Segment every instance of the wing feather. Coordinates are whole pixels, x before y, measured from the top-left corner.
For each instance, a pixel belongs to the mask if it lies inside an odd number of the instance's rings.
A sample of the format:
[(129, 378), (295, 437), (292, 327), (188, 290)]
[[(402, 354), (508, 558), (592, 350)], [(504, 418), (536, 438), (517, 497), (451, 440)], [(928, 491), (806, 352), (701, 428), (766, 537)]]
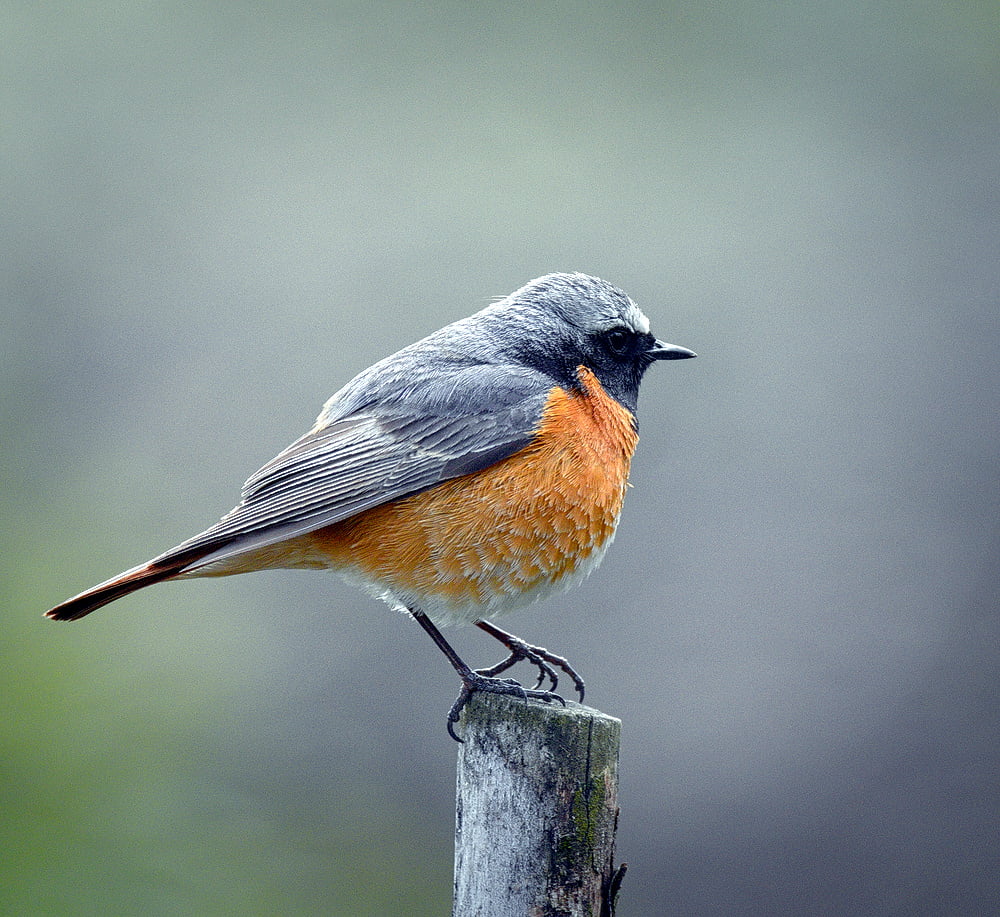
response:
[(393, 404), (384, 399), (359, 410), (338, 413), (332, 398), (316, 427), (253, 474), (243, 486), (241, 502), (215, 525), (156, 559), (154, 563), (190, 556), (186, 572), (332, 524), (386, 502), (414, 494), (448, 479), (481, 470), (528, 445), (537, 429), (552, 381), (518, 375), (515, 398), (511, 386), (498, 386), (505, 397), (496, 397), (499, 369), (484, 366), (480, 388), (472, 387), (466, 371), (459, 404), (456, 393), (449, 399), (408, 398)]

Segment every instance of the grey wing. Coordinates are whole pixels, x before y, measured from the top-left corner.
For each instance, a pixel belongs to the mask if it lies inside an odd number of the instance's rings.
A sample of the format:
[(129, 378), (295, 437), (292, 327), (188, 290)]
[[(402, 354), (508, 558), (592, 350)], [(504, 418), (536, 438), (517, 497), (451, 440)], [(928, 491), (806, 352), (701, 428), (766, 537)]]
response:
[(415, 494), (445, 480), (480, 470), (518, 451), (530, 442), (540, 421), (549, 389), (535, 382), (517, 400), (492, 410), (485, 401), (474, 414), (442, 410), (428, 413), (419, 405), (364, 410), (334, 419), (306, 434), (249, 478), (243, 489), (241, 503), (210, 529), (155, 559), (153, 563), (190, 557), (188, 571), (322, 528), (388, 501)]

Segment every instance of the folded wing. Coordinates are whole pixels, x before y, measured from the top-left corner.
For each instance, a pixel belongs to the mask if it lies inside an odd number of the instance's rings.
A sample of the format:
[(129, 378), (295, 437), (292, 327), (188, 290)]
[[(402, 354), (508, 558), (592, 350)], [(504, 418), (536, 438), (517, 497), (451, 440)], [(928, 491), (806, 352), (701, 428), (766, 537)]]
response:
[(208, 530), (160, 556), (155, 562), (187, 554), (193, 557), (185, 572), (325, 527), (386, 502), (412, 495), (451, 478), (478, 471), (520, 450), (530, 443), (546, 400), (544, 392), (501, 410), (471, 415), (417, 416), (403, 407), (343, 417), (302, 437), (252, 476), (244, 486), (240, 504)]
[(209, 529), (151, 560), (87, 590), (49, 610), (47, 617), (72, 621), (135, 590), (325, 527), (381, 504), (415, 494), (445, 480), (481, 470), (530, 444), (549, 396), (551, 379), (533, 371), (456, 358), (454, 372), (430, 372), (416, 360), (408, 373), (398, 354), (390, 374), (379, 370), (379, 364), (359, 376), (328, 402), (315, 427), (246, 480), (240, 503)]

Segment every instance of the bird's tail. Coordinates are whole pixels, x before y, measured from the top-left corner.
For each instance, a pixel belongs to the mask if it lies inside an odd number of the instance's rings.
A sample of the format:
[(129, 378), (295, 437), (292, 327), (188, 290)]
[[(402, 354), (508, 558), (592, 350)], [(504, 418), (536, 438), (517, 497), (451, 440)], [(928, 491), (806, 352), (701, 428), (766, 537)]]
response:
[[(286, 565), (266, 550), (272, 545), (286, 541), (317, 526), (298, 524), (249, 527), (239, 525), (242, 504), (214, 526), (145, 563), (138, 565), (63, 602), (46, 612), (46, 618), (63, 621), (76, 620), (105, 605), (144, 587), (181, 576), (221, 576)], [(298, 556), (293, 548), (290, 556), (292, 560), (287, 566), (303, 566), (294, 561)]]
[(144, 587), (176, 577), (200, 557), (211, 551), (205, 550), (195, 553), (188, 551), (177, 550), (126, 571), (63, 602), (46, 612), (45, 618), (62, 621), (72, 621), (83, 617), (107, 604)]

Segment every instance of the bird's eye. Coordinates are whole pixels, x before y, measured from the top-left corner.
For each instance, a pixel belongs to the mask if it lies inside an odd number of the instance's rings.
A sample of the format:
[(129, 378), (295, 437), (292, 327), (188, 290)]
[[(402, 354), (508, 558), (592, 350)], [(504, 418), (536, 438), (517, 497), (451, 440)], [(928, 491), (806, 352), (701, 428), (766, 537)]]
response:
[(619, 356), (624, 354), (628, 349), (631, 339), (631, 334), (624, 328), (618, 327), (611, 329), (605, 333), (605, 341), (610, 351), (614, 354)]

